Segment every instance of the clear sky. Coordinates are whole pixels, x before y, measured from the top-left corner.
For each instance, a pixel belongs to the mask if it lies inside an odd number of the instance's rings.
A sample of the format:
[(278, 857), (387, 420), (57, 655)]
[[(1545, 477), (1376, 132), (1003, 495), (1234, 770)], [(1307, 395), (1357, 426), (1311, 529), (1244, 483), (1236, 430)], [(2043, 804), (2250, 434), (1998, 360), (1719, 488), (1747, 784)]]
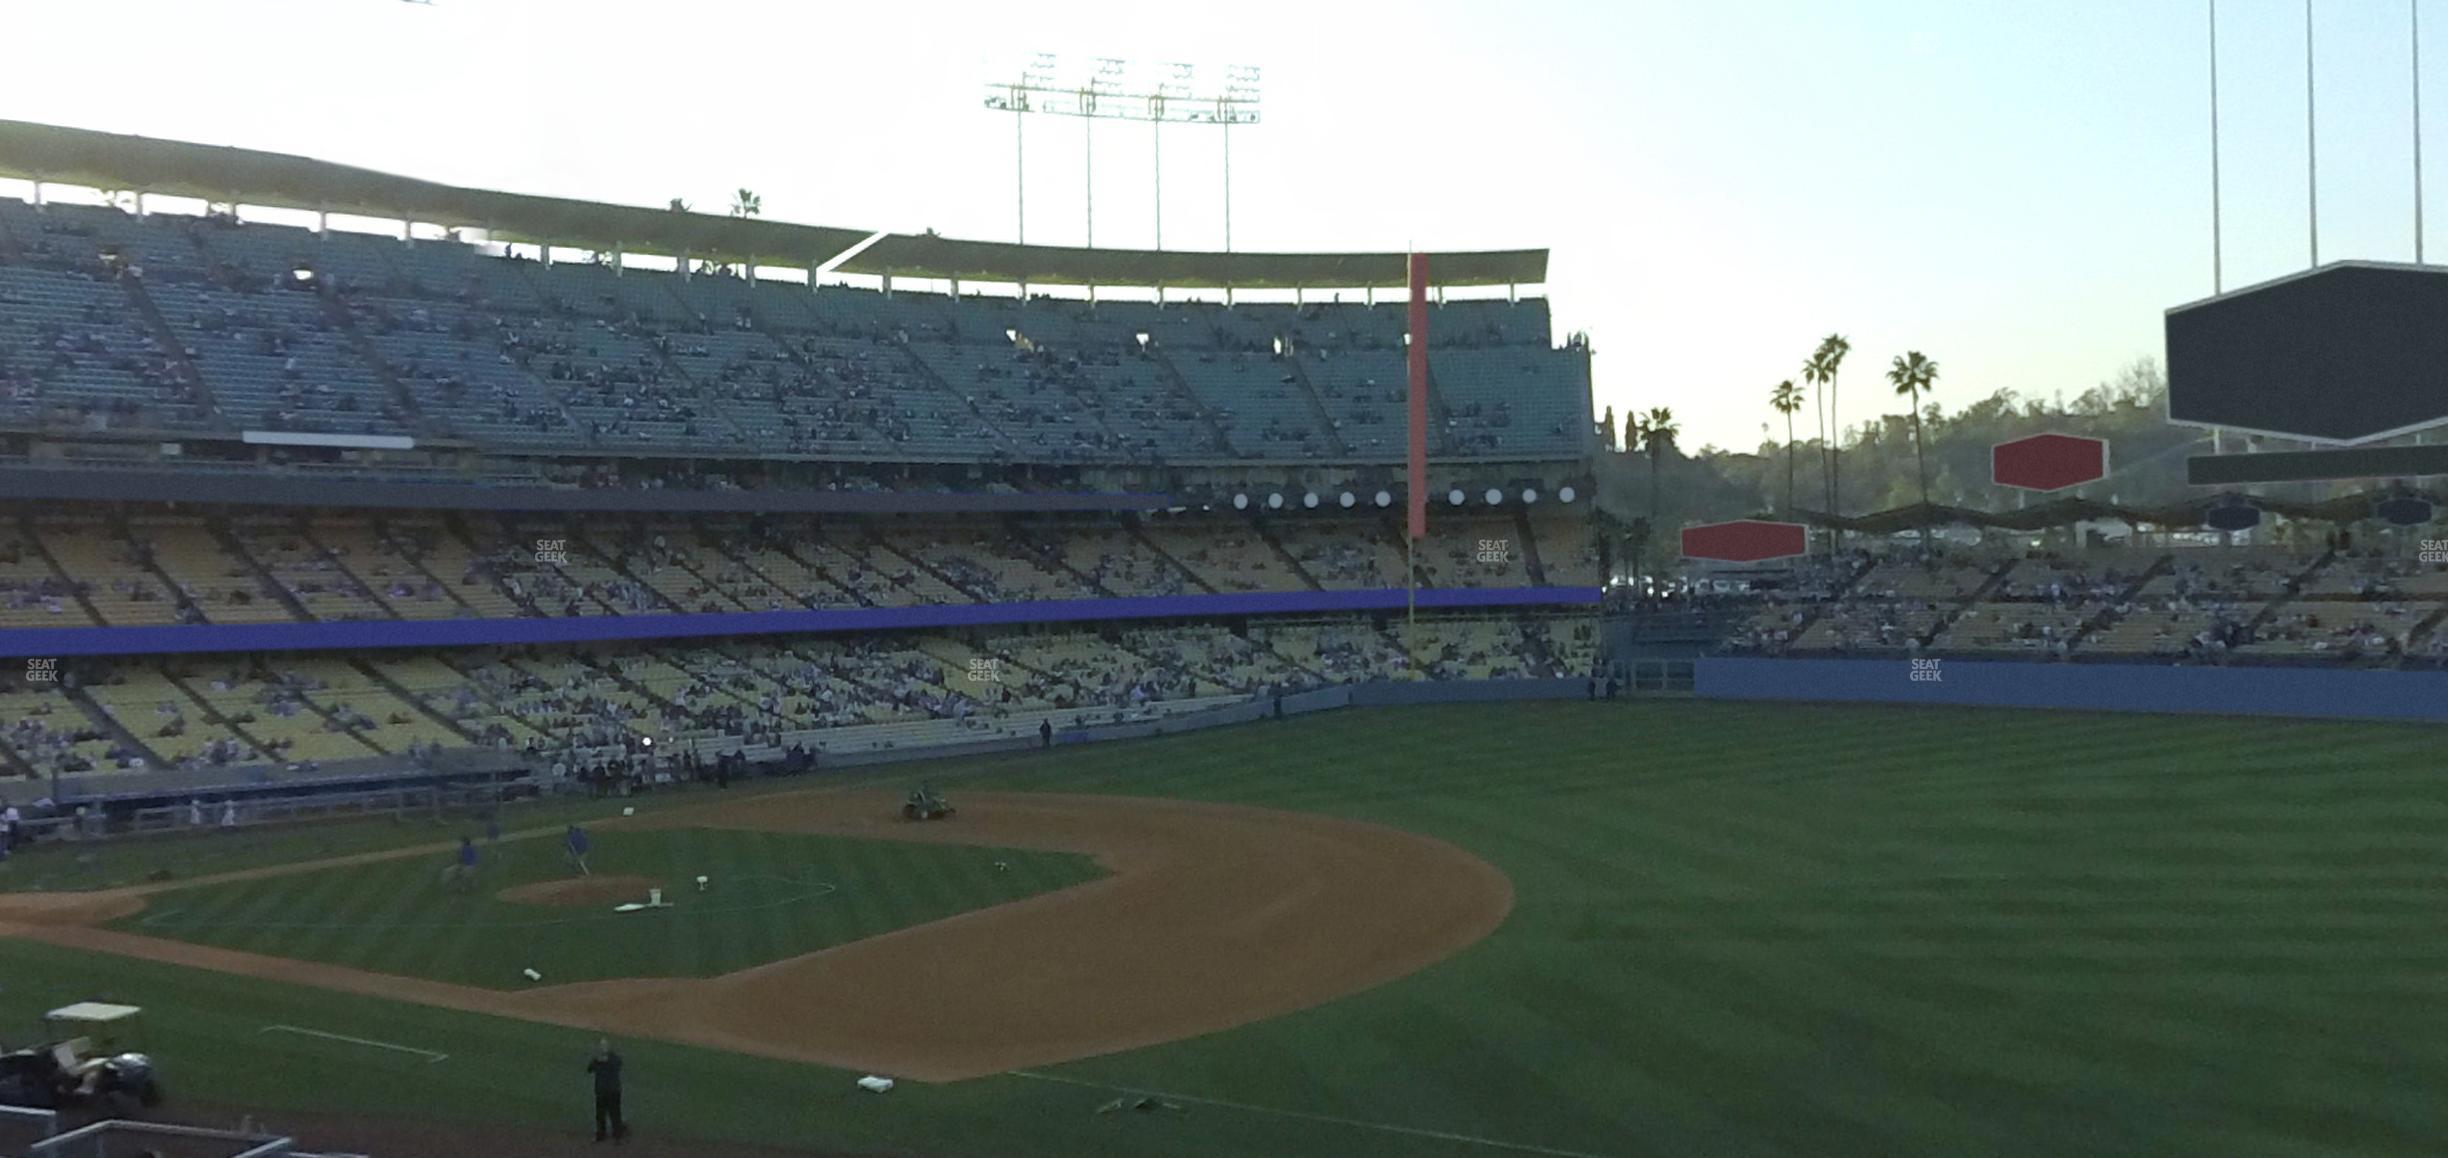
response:
[[(1754, 445), (1770, 391), (1831, 330), (1854, 341), (1842, 402), (1850, 424), (1896, 408), (1876, 375), (1894, 353), (1918, 348), (1943, 366), (1937, 399), (1955, 406), (2002, 387), (2040, 396), (2078, 393), (2135, 356), (2159, 354), (2162, 310), (2210, 292), (2207, 0), (1601, 0), (1594, 2), (875, 3), (812, 0), (113, 0), (107, 3), (14, 3), (0, 116), (292, 152), (451, 182), (650, 205), (678, 195), (713, 209), (746, 184), (777, 219), (1002, 240), (1014, 234), (1012, 120), (979, 107), (986, 76), (1023, 52), (1261, 66), (1265, 123), (1234, 134), (1234, 245), (1249, 250), (1548, 247), (1557, 324), (1593, 335), (1600, 405), (1675, 408), (1690, 444)], [(2318, 0), (2321, 257), (2411, 260), (2413, 244), (2407, 0)], [(2302, 0), (2220, 0), (2227, 283), (2233, 289), (2307, 264)], [(1079, 122), (1042, 118), (1028, 129), (1029, 240), (1079, 244), (1084, 181)], [(1148, 127), (1105, 124), (1096, 137), (1097, 240), (1111, 246), (1153, 242)], [(1221, 246), (1220, 154), (1213, 130), (1178, 128), (1164, 138), (1166, 246)], [(2429, 0), (2424, 31), (2433, 260), (2448, 258), (2440, 162), (2448, 152), (2448, 3)]]

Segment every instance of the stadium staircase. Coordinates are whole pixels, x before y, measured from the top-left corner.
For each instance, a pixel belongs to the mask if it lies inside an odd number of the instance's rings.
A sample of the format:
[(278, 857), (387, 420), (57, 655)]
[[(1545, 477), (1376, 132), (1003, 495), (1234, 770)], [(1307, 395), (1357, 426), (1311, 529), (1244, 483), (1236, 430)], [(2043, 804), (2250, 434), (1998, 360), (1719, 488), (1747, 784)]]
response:
[[(678, 716), (679, 706), (662, 693), (630, 676), (620, 664), (595, 651), (578, 649), (570, 652), (570, 659), (598, 676), (609, 680), (629, 694), (645, 701), (661, 711)], [(656, 655), (651, 650), (646, 655)]]
[[(702, 400), (714, 396), (670, 354), (668, 333), (658, 326), (651, 329), (641, 343), (653, 350), (659, 364), (673, 378), (686, 384), (689, 397)], [(741, 427), (727, 412), (711, 406), (702, 406), (697, 410), (696, 421), (721, 427), (715, 434), (727, 434), (740, 440), (742, 446), (754, 443), (751, 432)]]
[(1301, 563), (1273, 532), (1264, 518), (1252, 517), (1250, 523), (1260, 540), (1267, 544), (1290, 574), (1294, 575), (1311, 590), (1325, 590), (1323, 586)]
[(2406, 649), (2410, 654), (2417, 645), (2423, 643), (2435, 633), (2448, 628), (2448, 604), (2443, 604), (2435, 609), (2411, 628), (2406, 635)]
[(226, 425), (236, 427), (244, 425), (222, 412), (201, 369), (188, 354), (186, 345), (145, 290), (142, 277), (121, 275), (117, 279), (127, 299), (144, 320), (147, 330), (161, 347), (164, 359), (186, 383), (197, 392), (196, 406), (219, 418)]
[(260, 737), (219, 711), (211, 702), (190, 684), (191, 676), (183, 676), (165, 672), (168, 684), (189, 700), (196, 710), (197, 716), (188, 724), (192, 729), (198, 722), (235, 737), (253, 748), (261, 757), (260, 761), (275, 764), (284, 762), (281, 756)]
[(1876, 568), (1875, 561), (1862, 563), (1833, 586), (1826, 598), (1809, 601), (1802, 617), (1790, 631), (1791, 638), (1798, 642), (1822, 617), (1826, 609), (1842, 605), (1860, 580)]
[[(452, 602), (458, 610), (467, 615), (475, 615), (478, 611), (457, 591), (455, 583), (433, 572), (425, 561), (426, 556), (411, 540), (395, 532), (388, 520), (377, 520), (374, 527), (378, 538), (392, 547), (403, 564), (414, 569), (415, 574), (437, 585)], [(377, 600), (397, 614), (398, 610), (387, 594), (368, 585), (368, 590), (374, 593)], [(325, 546), (318, 541), (317, 546)]]
[(167, 763), (145, 738), (138, 735), (90, 695), (82, 685), (72, 687), (62, 684), (64, 696), (81, 711), (97, 729), (145, 758), (148, 767), (166, 767)]
[(330, 279), (317, 279), (316, 296), (331, 332), (340, 336), (348, 348), (385, 388), (397, 408), (402, 425), (414, 432), (421, 443), (441, 439), (456, 440), (456, 436), (424, 413), (413, 391), (402, 381), (360, 328), (353, 313), (339, 296)]
[(2309, 589), (2314, 578), (2337, 558), (2337, 550), (2333, 547), (2326, 550), (2308, 566), (2288, 580), (2280, 592), (2267, 601), (2244, 626), (2244, 638), (2248, 640), (2258, 639), (2258, 632), (2274, 619), (2281, 608), (2299, 598), (2303, 592)]
[(2171, 571), (2174, 565), (2174, 556), (2162, 555), (2096, 614), (2082, 624), (2067, 640), (2067, 650), (2070, 652), (2081, 647), (2092, 637), (2119, 619), (2118, 608), (2130, 604), (2151, 581)]
[[(986, 429), (992, 433), (997, 441), (995, 449), (1018, 460), (1026, 457), (1015, 439), (991, 418), (972, 396), (963, 393), (946, 381), (927, 360), (916, 353), (905, 338), (889, 343), (917, 377), (960, 404)], [(790, 342), (775, 339), (795, 361), (805, 361)]]
[(376, 685), (401, 701), (412, 706), (422, 715), (443, 727), (472, 747), (480, 748), (486, 745), (459, 720), (435, 710), (420, 696), (413, 692), (390, 675), (384, 666), (352, 655), (348, 661), (350, 665)]
[(1414, 584), (1423, 589), (1437, 586), (1428, 573), (1425, 561), (1416, 556), (1407, 535), (1407, 524), (1398, 524), (1390, 521), (1378, 520), (1373, 523), (1374, 529), (1390, 543), (1397, 556), (1405, 560), (1412, 574), (1396, 585)]
[(104, 624), (108, 622), (93, 603), (84, 583), (72, 578), (53, 553), (42, 535), (37, 534), (32, 519), (20, 516), (17, 523), (20, 540), (29, 545), (42, 559), (52, 572), (66, 583), (76, 602), (94, 624)]
[[(773, 549), (797, 562), (806, 572), (827, 584), (837, 593), (847, 598), (854, 606), (873, 607), (878, 605), (853, 585), (838, 578), (824, 565), (810, 558), (795, 547), (785, 542), (775, 542)], [(807, 593), (795, 591), (776, 581), (777, 589), (784, 590), (812, 607), (819, 606)]]
[[(502, 582), (499, 576), (491, 574), (489, 567), (485, 574), (499, 594), (529, 615), (542, 617), (547, 614), (534, 600), (533, 594), (524, 587), (514, 589)], [(480, 542), (457, 513), (444, 513), (443, 518), (443, 533), (467, 547), (472, 557), (481, 557), (485, 552)], [(419, 560), (420, 570), (424, 570), (424, 564)]]
[[(872, 555), (879, 553), (896, 560), (906, 561), (913, 569), (936, 580), (952, 590), (978, 603), (996, 602), (987, 593), (975, 590), (959, 582), (927, 560), (921, 553), (903, 551), (879, 537), (871, 537), (861, 545)], [(921, 602), (928, 602), (925, 591), (910, 588), (921, 597)]]
[(1534, 585), (1545, 586), (1549, 582), (1544, 564), (1538, 549), (1533, 524), (1526, 507), (1514, 506), (1512, 512), (1522, 548), (1525, 565), (1529, 579)]
[(295, 698), (309, 712), (329, 725), (333, 734), (347, 736), (379, 756), (389, 756), (395, 753), (361, 728), (349, 725), (340, 719), (329, 706), (309, 694), (302, 693)]
[(385, 590), (367, 582), (349, 566), (345, 557), (315, 535), (311, 521), (300, 519), (297, 529), (299, 536), (317, 555), (331, 564), (337, 577), (352, 585), (371, 602), (394, 618), (407, 619), (392, 602)]
[(1151, 347), (1146, 356), (1147, 360), (1157, 368), (1159, 378), (1167, 382), (1176, 394), (1187, 401), (1212, 439), (1213, 444), (1221, 455), (1234, 456), (1242, 454), (1242, 449), (1233, 443), (1228, 433), (1216, 416), (1215, 411), (1198, 393), (1188, 380), (1161, 350)]
[(1954, 625), (1964, 614), (1983, 603), (2001, 585), (2017, 564), (2017, 560), (2009, 559), (1996, 566), (1972, 592), (1943, 611), (1926, 631), (1915, 637), (1920, 646), (1928, 649), (1938, 639), (1948, 634)]
[(1019, 515), (1006, 514), (1000, 520), (1010, 543), (1015, 549), (1025, 553), (1027, 559), (1053, 574), (1071, 579), (1082, 586), (1096, 591), (1099, 598), (1117, 598), (1118, 594), (1090, 574), (1072, 565), (1062, 551), (1033, 537), (1028, 531)]
[[(709, 535), (702, 542), (705, 547), (744, 569), (747, 574), (804, 607), (815, 608), (821, 607), (809, 592), (797, 589), (762, 568), (749, 553), (735, 549), (731, 543), (714, 539)], [(809, 575), (838, 592), (847, 590), (820, 569), (801, 560), (782, 545), (776, 544), (771, 548), (800, 563)], [(868, 602), (855, 592), (847, 592), (855, 605), (865, 606)]]
[(114, 514), (107, 519), (105, 524), (107, 532), (132, 548), (131, 553), (143, 571), (161, 583), (164, 591), (168, 594), (174, 607), (191, 608), (197, 617), (197, 622), (210, 623), (210, 614), (188, 597), (182, 585), (163, 568), (150, 544), (137, 544), (123, 516)]
[(1204, 594), (1217, 594), (1217, 589), (1181, 560), (1167, 551), (1151, 537), (1145, 533), (1144, 525), (1137, 516), (1126, 519), (1129, 535), (1135, 544), (1163, 561)]
[(12, 748), (0, 744), (0, 771), (4, 771), (9, 777), (26, 779), (30, 781), (40, 779), (43, 774), (26, 761)]
[(298, 620), (311, 622), (317, 619), (284, 583), (280, 582), (264, 564), (246, 549), (245, 545), (229, 528), (223, 520), (211, 519), (206, 522), (206, 530), (222, 548), (233, 557), (241, 560), (260, 589), (268, 592)]
[(1323, 398), (1303, 369), (1299, 357), (1287, 353), (1274, 359), (1276, 365), (1289, 368), (1284, 379), (1299, 388), (1303, 397), (1309, 404), (1310, 412), (1319, 429), (1330, 441), (1337, 456), (1349, 457), (1351, 451)]
[[(716, 559), (725, 558), (720, 549), (720, 544), (705, 533), (703, 523), (696, 524), (696, 551), (674, 553), (672, 562), (680, 571), (703, 586), (711, 596), (728, 602), (735, 608), (743, 610), (758, 610), (731, 593), (730, 589), (708, 574), (700, 559), (710, 557)], [(796, 599), (796, 593), (789, 593)]]

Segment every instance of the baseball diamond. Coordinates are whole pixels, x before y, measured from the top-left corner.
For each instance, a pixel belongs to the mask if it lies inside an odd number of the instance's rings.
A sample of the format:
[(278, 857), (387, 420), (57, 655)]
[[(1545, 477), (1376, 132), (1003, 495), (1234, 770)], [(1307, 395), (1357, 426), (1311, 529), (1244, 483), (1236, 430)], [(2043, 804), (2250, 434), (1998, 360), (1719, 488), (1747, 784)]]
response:
[[(925, 853), (878, 873), (827, 867), (839, 888), (807, 908), (944, 904), (1033, 856), (1090, 856), (1092, 875), (800, 956), (695, 976), (476, 985), (378, 969), (449, 971), (400, 946), (493, 938), (492, 928), (217, 929), (209, 946), (144, 928), (143, 913), (327, 875), (311, 858), (197, 880), (7, 897), (0, 1018), (70, 994), (145, 995), (167, 1057), (209, 1050), (241, 1063), (193, 1072), (196, 1099), (415, 1155), (479, 1126), (548, 1149), (560, 1108), (522, 1093), (521, 1075), (609, 1031), (629, 1060), (639, 1144), (688, 1137), (779, 1147), (857, 1147), (1015, 1154), (1620, 1155), (1705, 1148), (1731, 1128), (1779, 1153), (1889, 1153), (1952, 1137), (1992, 1155), (2160, 1154), (2227, 1140), (2238, 1153), (2272, 1153), (2313, 1136), (2369, 1154), (2423, 1153), (2428, 1084), (2448, 1073), (2422, 994), (2448, 952), (2428, 914), (2448, 865), (2420, 829), (2445, 808), (2431, 785), (2438, 735), (2431, 727), (1853, 706), (1573, 702), (1341, 712), (1186, 736), (946, 763), (933, 776), (961, 813), (938, 825), (902, 822), (892, 786), (788, 784), (737, 800), (683, 798), (589, 823), (604, 857), (718, 856), (731, 840)], [(2400, 1075), (2399, 1093), (2304, 1117), (2381, 1064)], [(428, 861), (444, 848), (411, 824), (358, 868)], [(450, 1060), (258, 1029), (280, 1023), (449, 1055)], [(511, 833), (556, 866), (552, 823)], [(1181, 1107), (1117, 1120), (1096, 1108), (1142, 1099)], [(849, 1082), (870, 1072), (903, 1079), (891, 1095), (861, 1095)], [(2329, 1045), (2343, 1031), (2392, 1044), (2383, 1056)], [(412, 914), (431, 886), (416, 872), (397, 903)], [(343, 893), (306, 893), (299, 906), (340, 906)], [(2201, 1115), (2250, 1113), (2248, 1130)]]
[(2448, 1128), (2448, 268), (2427, 257), (2424, 91), (2424, 0), (2084, 4), (1649, 0), (1242, 4), (556, 0), (34, 0), (0, 7), (9, 108), (0, 120), (0, 1158), (2439, 1158)]

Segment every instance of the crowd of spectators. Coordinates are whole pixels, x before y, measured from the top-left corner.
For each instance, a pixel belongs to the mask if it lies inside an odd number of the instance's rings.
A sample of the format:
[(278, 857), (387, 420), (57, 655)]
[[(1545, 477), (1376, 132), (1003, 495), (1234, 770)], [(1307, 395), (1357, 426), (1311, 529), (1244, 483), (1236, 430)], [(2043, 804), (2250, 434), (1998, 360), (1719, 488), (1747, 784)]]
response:
[[(829, 286), (816, 293), (748, 281), (711, 264), (685, 278), (657, 271), (530, 261), (447, 240), (402, 241), (158, 213), (143, 218), (108, 208), (11, 204), (0, 215), (25, 264), (0, 267), (0, 302), (44, 303), (25, 323), (0, 325), (0, 403), (100, 416), (109, 425), (420, 434), (462, 438), (499, 449), (713, 452), (739, 457), (901, 453), (992, 462), (1142, 464), (1287, 453), (1314, 457), (1391, 446), (1403, 412), (1399, 372), (1315, 384), (1324, 409), (1179, 389), (1181, 358), (1334, 356), (1397, 366), (1404, 327), (1400, 311), (1337, 302), (1239, 307), (932, 298)], [(1439, 453), (1576, 453), (1587, 426), (1547, 418), (1582, 401), (1578, 353), (1550, 349), (1545, 303), (1473, 301), (1440, 308), (1432, 347), (1458, 361), (1439, 398)], [(140, 315), (145, 279), (174, 286), (185, 350), (164, 348)], [(1249, 375), (1250, 388), (1299, 398), (1298, 369)], [(1233, 442), (1229, 417), (1266, 412), (1253, 446)], [(214, 378), (247, 386), (237, 412), (215, 404)]]
[[(408, 657), (448, 675), (415, 691), (382, 675), (388, 657), (372, 658), (344, 690), (333, 679), (354, 670), (340, 660), (93, 665), (70, 672), (61, 690), (0, 696), (0, 756), (36, 776), (169, 767), (186, 773), (272, 766), (293, 774), (400, 763), (433, 768), (454, 749), (518, 754), (527, 765), (612, 770), (611, 778), (696, 775), (701, 761), (724, 753), (834, 752), (872, 731), (889, 747), (929, 725), (933, 744), (964, 735), (1026, 735), (1047, 719), (1064, 728), (1132, 719), (1186, 704), (1221, 703), (1342, 683), (1408, 678), (1579, 677), (1593, 669), (1595, 621), (1430, 619), (1406, 642), (1404, 628), (1361, 622), (1255, 625), (1246, 633), (1208, 624), (1139, 628), (1104, 633), (1017, 631), (972, 638), (897, 637), (578, 650), (526, 647)], [(119, 696), (112, 712), (76, 693), (87, 680), (156, 689), (157, 700)]]
[[(1854, 553), (1833, 569), (1817, 562), (1796, 569), (1779, 586), (1735, 593), (1730, 602), (1750, 609), (1746, 619), (1721, 635), (1717, 649), (1730, 653), (1971, 652), (2059, 659), (2150, 658), (2168, 662), (2207, 663), (2318, 661), (2429, 665), (2448, 657), (2448, 567), (2381, 550), (2348, 551), (2202, 548), (2185, 551), (2107, 550), (2087, 554), (1959, 552), (1930, 561), (1909, 550), (1890, 560)], [(1626, 605), (1642, 617), (1674, 614), (1674, 594)]]

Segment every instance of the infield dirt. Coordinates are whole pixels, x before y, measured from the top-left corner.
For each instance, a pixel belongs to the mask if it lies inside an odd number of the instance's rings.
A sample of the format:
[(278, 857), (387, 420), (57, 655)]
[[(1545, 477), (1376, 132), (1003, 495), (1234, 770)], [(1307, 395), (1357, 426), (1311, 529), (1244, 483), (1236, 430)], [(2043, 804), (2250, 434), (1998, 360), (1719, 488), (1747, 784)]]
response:
[[(714, 978), (620, 980), (502, 992), (197, 945), (96, 926), (136, 911), (157, 886), (91, 894), (0, 894), (0, 935), (444, 1007), (930, 1081), (959, 1080), (1172, 1041), (1294, 1012), (1397, 979), (1457, 953), (1499, 927), (1514, 902), (1511, 884), (1498, 869), (1450, 843), (1375, 824), (1256, 808), (1154, 799), (1024, 793), (964, 793), (956, 820), (916, 825), (897, 819), (898, 796), (871, 790), (822, 790), (696, 806), (600, 827), (701, 828), (840, 835), (1091, 854), (1110, 875), (1095, 881)], [(234, 875), (313, 871), (309, 863)]]
[(495, 894), (498, 899), (513, 903), (562, 907), (598, 907), (645, 901), (651, 889), (662, 887), (662, 882), (648, 877), (619, 875), (591, 875), (579, 877), (530, 883), (503, 889)]

